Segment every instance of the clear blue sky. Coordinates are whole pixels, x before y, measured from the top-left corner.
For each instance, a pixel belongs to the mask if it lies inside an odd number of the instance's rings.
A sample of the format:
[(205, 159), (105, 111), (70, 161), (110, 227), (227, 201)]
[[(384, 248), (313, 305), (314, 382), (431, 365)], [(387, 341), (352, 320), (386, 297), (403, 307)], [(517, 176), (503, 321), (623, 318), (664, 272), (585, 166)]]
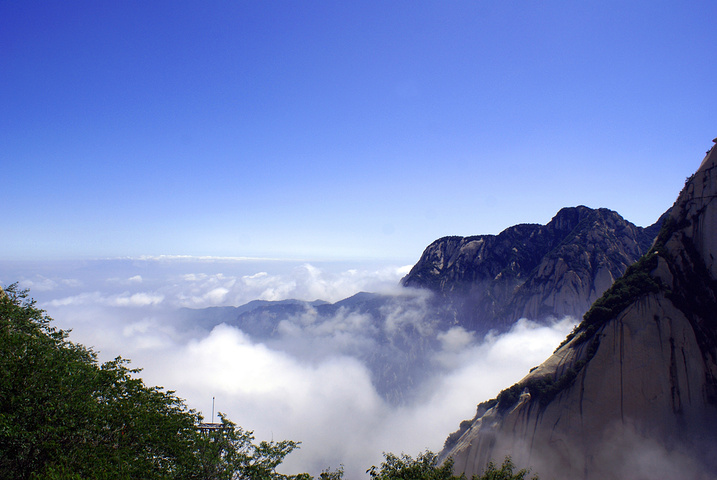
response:
[(609, 207), (640, 226), (650, 224), (674, 201), (686, 177), (696, 169), (717, 133), (716, 2), (662, 1), (239, 1), (233, 2), (119, 1), (0, 1), (0, 173), (3, 212), (0, 259), (60, 258), (173, 254), (337, 259), (382, 258), (414, 262), (428, 243), (441, 236), (495, 233), (517, 222), (546, 222), (563, 206)]

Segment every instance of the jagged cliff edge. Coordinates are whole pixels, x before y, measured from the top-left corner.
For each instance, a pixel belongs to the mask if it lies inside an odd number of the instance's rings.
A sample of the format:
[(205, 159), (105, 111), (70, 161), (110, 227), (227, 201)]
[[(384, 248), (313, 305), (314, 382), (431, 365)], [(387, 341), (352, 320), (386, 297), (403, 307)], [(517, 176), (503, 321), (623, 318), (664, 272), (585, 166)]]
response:
[(461, 429), (450, 436), (440, 457), (453, 457), (456, 472), (464, 472), (468, 477), (482, 471), (490, 459), (500, 462), (505, 455), (511, 455), (517, 464), (530, 467), (543, 478), (568, 479), (675, 478), (686, 479), (716, 478), (717, 462), (713, 453), (717, 447), (717, 233), (717, 146), (711, 147), (696, 173), (687, 181), (650, 251), (632, 267), (595, 303), (582, 322), (553, 355), (514, 386), (502, 392), (497, 399), (479, 405), (475, 419), (461, 423)]

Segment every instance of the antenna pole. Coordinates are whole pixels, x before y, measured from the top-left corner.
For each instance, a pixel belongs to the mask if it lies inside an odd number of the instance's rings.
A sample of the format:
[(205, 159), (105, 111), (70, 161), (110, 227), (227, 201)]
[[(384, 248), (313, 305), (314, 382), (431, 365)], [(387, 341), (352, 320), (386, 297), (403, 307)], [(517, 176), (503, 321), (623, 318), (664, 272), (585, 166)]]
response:
[(214, 422), (214, 414), (215, 402), (215, 398), (213, 395), (212, 400), (212, 418), (211, 422)]

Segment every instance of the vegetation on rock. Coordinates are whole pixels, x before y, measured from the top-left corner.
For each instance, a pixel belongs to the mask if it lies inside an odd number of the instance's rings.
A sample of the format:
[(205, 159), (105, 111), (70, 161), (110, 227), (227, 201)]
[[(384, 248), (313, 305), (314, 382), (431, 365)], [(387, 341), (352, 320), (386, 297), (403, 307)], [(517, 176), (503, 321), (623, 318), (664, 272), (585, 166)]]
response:
[(597, 329), (616, 316), (634, 302), (636, 298), (649, 293), (657, 293), (660, 289), (660, 285), (650, 274), (657, 266), (657, 252), (653, 250), (645, 255), (627, 269), (624, 275), (616, 280), (614, 284), (597, 300), (584, 316), (583, 320), (575, 331), (580, 333), (578, 340), (582, 342), (591, 338)]

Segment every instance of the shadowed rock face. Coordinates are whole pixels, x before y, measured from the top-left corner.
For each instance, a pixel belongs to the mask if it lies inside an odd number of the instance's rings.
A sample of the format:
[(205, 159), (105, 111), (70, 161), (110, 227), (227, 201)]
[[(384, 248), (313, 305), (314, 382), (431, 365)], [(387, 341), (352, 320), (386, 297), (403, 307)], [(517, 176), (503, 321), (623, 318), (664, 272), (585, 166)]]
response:
[(517, 384), (501, 393), (496, 400), (482, 405), (475, 418), (449, 437), (441, 458), (453, 457), (456, 470), (469, 476), (481, 472), (490, 458), (497, 461), (510, 454), (518, 465), (531, 466), (542, 478), (573, 479), (670, 478), (691, 479), (714, 478), (717, 467), (714, 451), (717, 447), (717, 261), (717, 147), (713, 147), (679, 196), (652, 249), (602, 296), (585, 316), (583, 322), (561, 347), (547, 360)]
[(641, 228), (625, 220), (614, 211), (580, 206), (561, 209), (547, 225), (527, 224), (513, 226), (496, 235), (485, 235), (469, 237), (444, 237), (428, 246), (418, 262), (402, 281), (403, 286), (425, 288), (439, 293), (454, 312), (458, 323), (477, 331), (486, 331), (492, 328), (504, 330), (522, 317), (538, 320), (569, 315), (579, 317), (625, 270), (648, 250), (664, 217), (651, 227)]

